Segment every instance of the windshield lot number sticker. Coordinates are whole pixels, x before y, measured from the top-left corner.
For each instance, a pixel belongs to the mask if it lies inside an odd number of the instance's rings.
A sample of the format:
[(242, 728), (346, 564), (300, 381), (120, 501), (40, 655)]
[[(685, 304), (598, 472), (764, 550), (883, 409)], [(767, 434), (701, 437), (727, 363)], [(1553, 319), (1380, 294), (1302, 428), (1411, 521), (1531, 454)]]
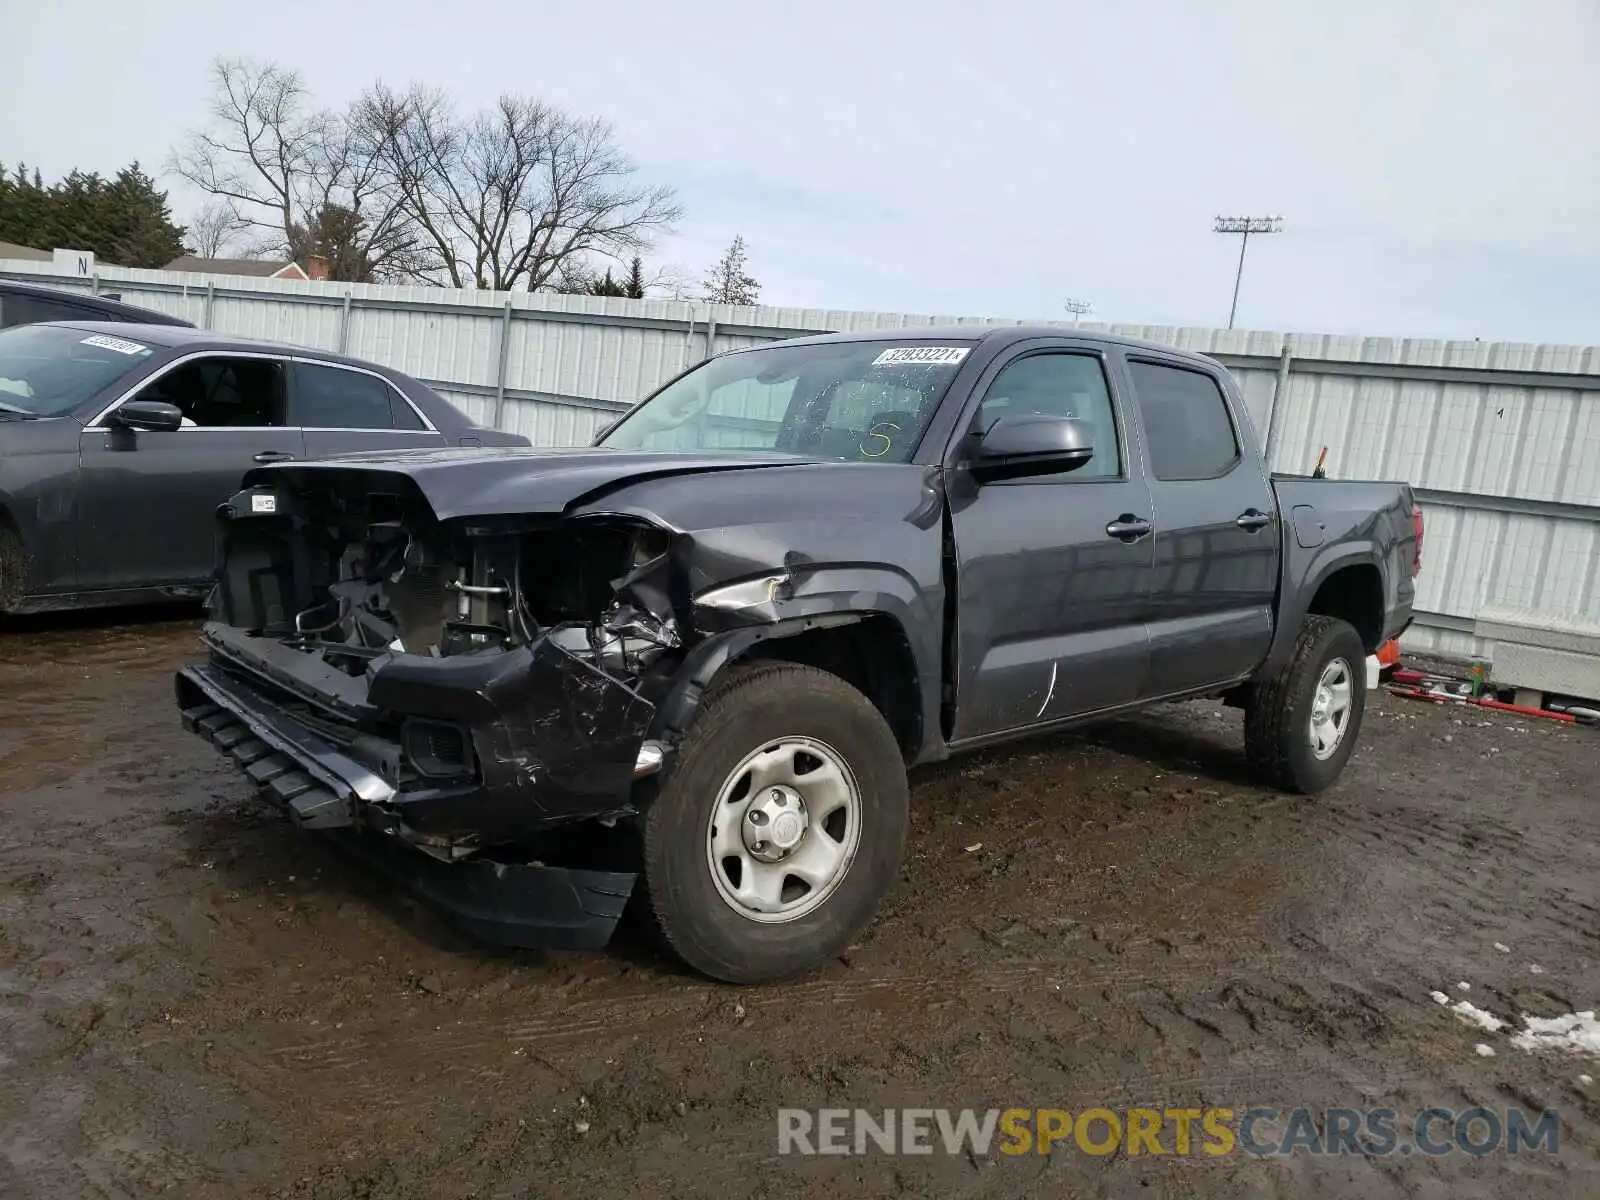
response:
[(92, 335), (83, 339), (81, 344), (113, 351), (127, 355), (143, 355), (149, 352), (146, 346), (133, 342), (106, 335)]
[(968, 347), (935, 346), (931, 347), (899, 347), (882, 351), (873, 362), (873, 366), (906, 365), (933, 365), (940, 366), (955, 365), (961, 362), (969, 352)]
[(272, 494), (253, 494), (251, 498), (251, 512), (257, 514), (275, 514), (277, 510), (276, 503), (276, 496)]

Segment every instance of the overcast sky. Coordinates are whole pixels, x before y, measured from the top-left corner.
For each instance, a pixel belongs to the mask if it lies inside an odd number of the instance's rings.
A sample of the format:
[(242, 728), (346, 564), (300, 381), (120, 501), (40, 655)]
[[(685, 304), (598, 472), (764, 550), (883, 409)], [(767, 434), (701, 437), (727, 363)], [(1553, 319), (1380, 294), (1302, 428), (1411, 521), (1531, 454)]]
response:
[[(0, 162), (28, 161), (52, 178), (74, 167), (109, 172), (135, 158), (161, 178), (168, 150), (201, 117), (213, 57), (251, 55), (298, 68), (319, 98), (341, 104), (374, 79), (439, 84), (471, 106), (515, 90), (609, 121), (650, 180), (676, 186), (687, 216), (656, 257), (700, 271), (736, 232), (745, 235), (766, 304), (1056, 318), (1068, 296), (1092, 301), (1095, 319), (1156, 324), (1225, 324), (1238, 242), (1210, 232), (1216, 213), (1282, 213), (1284, 233), (1251, 241), (1238, 317), (1240, 327), (1600, 343), (1600, 4), (1595, 0), (1136, 0), (1091, 4), (1062, 0), (585, 0), (488, 3), (483, 0), (283, 0), (245, 5), (225, 0), (0, 0)], [(166, 177), (180, 222), (199, 200)]]

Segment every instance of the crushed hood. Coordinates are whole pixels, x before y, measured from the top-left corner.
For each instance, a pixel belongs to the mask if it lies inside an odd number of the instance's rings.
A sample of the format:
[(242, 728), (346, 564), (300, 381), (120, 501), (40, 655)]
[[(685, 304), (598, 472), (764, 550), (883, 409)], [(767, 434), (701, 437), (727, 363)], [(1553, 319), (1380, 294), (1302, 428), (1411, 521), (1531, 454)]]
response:
[(593, 447), (534, 449), (523, 447), (485, 447), (410, 451), (382, 451), (338, 456), (311, 463), (281, 464), (254, 469), (244, 479), (244, 486), (302, 486), (324, 472), (371, 472), (375, 489), (385, 486), (383, 480), (407, 480), (416, 487), (440, 521), (508, 514), (559, 514), (573, 505), (593, 500), (618, 487), (679, 476), (803, 465), (822, 461), (774, 453), (633, 451)]

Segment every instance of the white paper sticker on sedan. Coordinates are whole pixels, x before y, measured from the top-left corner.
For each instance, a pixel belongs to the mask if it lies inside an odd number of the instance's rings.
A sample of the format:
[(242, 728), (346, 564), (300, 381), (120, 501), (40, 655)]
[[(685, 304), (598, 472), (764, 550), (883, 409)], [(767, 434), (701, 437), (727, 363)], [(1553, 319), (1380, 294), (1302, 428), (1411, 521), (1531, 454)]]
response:
[(258, 494), (251, 495), (251, 512), (258, 514), (276, 514), (276, 496), (272, 494)]
[(95, 334), (82, 339), (82, 344), (113, 351), (128, 355), (143, 355), (149, 353), (148, 347), (138, 343), (106, 335)]
[(969, 351), (969, 347), (943, 346), (925, 347), (896, 347), (881, 352), (873, 362), (873, 366), (894, 365), (954, 365), (960, 363)]

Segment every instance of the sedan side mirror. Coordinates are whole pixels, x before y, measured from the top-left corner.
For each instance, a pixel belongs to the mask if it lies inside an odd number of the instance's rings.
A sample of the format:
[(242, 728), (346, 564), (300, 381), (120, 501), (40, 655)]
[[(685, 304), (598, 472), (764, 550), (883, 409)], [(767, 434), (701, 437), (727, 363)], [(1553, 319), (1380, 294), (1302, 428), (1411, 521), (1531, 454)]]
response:
[(117, 408), (107, 419), (109, 424), (133, 430), (156, 432), (176, 431), (182, 426), (182, 411), (176, 406), (168, 403), (148, 400), (130, 400)]
[(981, 478), (1000, 478), (1069, 471), (1088, 463), (1094, 454), (1092, 430), (1087, 423), (1071, 418), (1039, 413), (1018, 413), (1001, 417), (982, 435), (973, 467)]

